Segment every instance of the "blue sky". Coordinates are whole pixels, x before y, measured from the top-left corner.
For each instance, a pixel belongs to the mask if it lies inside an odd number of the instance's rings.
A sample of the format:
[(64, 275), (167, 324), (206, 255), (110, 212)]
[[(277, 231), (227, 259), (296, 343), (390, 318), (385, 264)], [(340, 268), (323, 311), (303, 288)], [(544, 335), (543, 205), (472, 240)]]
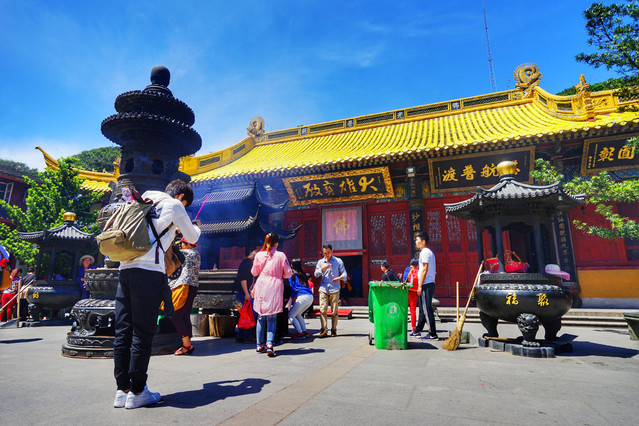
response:
[[(161, 63), (170, 69), (172, 93), (195, 111), (195, 127), (204, 141), (198, 156), (232, 145), (244, 138), (251, 117), (262, 116), (269, 131), (482, 94), (491, 92), (481, 0), (419, 1), (304, 1), (130, 1), (60, 0), (54, 1), (0, 0), (0, 156), (42, 169), (45, 164), (35, 146), (39, 145), (56, 158), (103, 146), (115, 146), (100, 134), (101, 120), (115, 113), (113, 102), (121, 92), (143, 89), (149, 82), (150, 68)], [(613, 76), (612, 72), (588, 67), (573, 60), (576, 53), (588, 50), (582, 12), (593, 2), (580, 0), (524, 2), (485, 0), (497, 90), (513, 89), (513, 69), (525, 62), (537, 63), (543, 75), (541, 86), (552, 94), (578, 83), (582, 73), (591, 84)]]

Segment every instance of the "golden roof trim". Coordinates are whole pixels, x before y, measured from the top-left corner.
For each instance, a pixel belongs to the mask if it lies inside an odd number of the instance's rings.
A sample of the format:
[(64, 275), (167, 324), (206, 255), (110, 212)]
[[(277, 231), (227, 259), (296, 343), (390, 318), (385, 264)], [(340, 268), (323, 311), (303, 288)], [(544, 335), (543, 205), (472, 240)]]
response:
[[(117, 179), (117, 174), (113, 173), (90, 171), (87, 170), (74, 168), (74, 170), (79, 170), (79, 177), (86, 179), (98, 181), (103, 182), (109, 182), (113, 181)], [(43, 155), (45, 162), (46, 166), (54, 170), (59, 170), (59, 162), (50, 155), (42, 148), (39, 145), (34, 148), (40, 150)]]
[[(639, 127), (639, 114), (629, 112), (600, 115), (592, 122), (586, 120), (576, 121), (550, 115), (545, 108), (531, 101), (480, 111), (467, 110), (465, 114), (428, 119), (415, 122), (394, 123), (369, 129), (359, 129), (349, 133), (301, 138), (279, 144), (261, 144), (236, 163), (220, 169), (193, 176), (193, 181), (218, 180), (239, 180), (250, 177), (273, 176), (286, 176), (296, 173), (309, 173), (386, 164), (390, 162), (442, 156), (457, 152), (468, 153), (508, 146), (523, 146), (542, 141), (574, 139), (590, 135), (605, 135), (611, 127), (620, 126)], [(267, 165), (263, 158), (278, 158), (278, 166)]]
[(200, 174), (226, 165), (238, 159), (253, 149), (256, 143), (253, 137), (247, 137), (230, 147), (217, 151), (199, 156), (192, 156), (182, 157), (180, 160), (179, 170), (189, 175)]

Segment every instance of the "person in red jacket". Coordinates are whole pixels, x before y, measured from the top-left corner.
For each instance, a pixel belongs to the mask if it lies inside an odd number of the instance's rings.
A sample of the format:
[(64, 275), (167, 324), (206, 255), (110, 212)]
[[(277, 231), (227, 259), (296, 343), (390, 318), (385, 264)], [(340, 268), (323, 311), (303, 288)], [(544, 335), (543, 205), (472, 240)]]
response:
[(1, 302), (1, 306), (6, 306), (5, 310), (2, 314), (1, 321), (11, 321), (13, 314), (13, 308), (16, 304), (18, 288), (21, 280), (22, 279), (21, 275), (23, 271), (22, 268), (16, 268), (11, 272), (11, 276), (12, 284), (2, 293)]
[(409, 301), (410, 316), (412, 329), (411, 336), (420, 336), (420, 332), (415, 332), (416, 323), (417, 319), (416, 314), (417, 299), (418, 281), (418, 264), (419, 264), (417, 259), (412, 259), (410, 263), (410, 269), (404, 272), (406, 276), (404, 282), (413, 285), (409, 289), (409, 296), (408, 303)]

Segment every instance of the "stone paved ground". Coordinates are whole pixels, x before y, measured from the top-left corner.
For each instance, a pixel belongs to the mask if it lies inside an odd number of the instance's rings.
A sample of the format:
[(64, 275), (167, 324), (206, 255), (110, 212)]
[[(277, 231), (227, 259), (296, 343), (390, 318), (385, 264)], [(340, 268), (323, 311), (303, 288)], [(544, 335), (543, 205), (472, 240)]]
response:
[[(149, 388), (163, 394), (163, 401), (155, 406), (131, 410), (111, 408), (115, 387), (112, 376), (113, 364), (111, 359), (69, 359), (59, 355), (68, 327), (0, 328), (0, 381), (2, 389), (0, 424), (72, 424), (237, 424), (248, 425), (353, 424), (596, 424), (635, 424), (639, 416), (639, 342), (631, 341), (626, 329), (564, 328), (560, 333), (575, 334), (574, 351), (551, 359), (523, 358), (485, 348), (463, 345), (454, 353), (441, 349), (442, 342), (422, 342), (412, 338), (407, 351), (385, 351), (369, 346), (367, 336), (373, 325), (365, 319), (340, 320), (340, 336), (330, 338), (286, 343), (276, 348), (278, 356), (271, 359), (255, 353), (253, 345), (236, 344), (233, 339), (196, 338), (196, 350), (191, 357), (153, 356), (150, 366)], [(518, 333), (514, 325), (499, 326), (503, 336), (516, 337)], [(476, 336), (482, 335), (481, 324), (469, 324), (464, 328)], [(320, 320), (306, 320), (311, 330), (316, 332)], [(453, 328), (453, 322), (438, 326), (442, 333)]]

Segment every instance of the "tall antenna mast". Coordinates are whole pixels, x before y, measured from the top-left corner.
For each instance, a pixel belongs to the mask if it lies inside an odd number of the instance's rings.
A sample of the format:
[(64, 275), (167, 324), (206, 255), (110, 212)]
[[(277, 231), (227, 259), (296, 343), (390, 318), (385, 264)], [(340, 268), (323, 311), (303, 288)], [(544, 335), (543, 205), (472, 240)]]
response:
[(485, 8), (484, 1), (482, 0), (482, 4), (483, 12), (485, 27), (487, 47), (488, 58), (489, 68), (490, 79), (492, 92), (496, 92), (497, 91), (494, 73), (493, 61), (491, 51), (489, 39), (488, 29)]

